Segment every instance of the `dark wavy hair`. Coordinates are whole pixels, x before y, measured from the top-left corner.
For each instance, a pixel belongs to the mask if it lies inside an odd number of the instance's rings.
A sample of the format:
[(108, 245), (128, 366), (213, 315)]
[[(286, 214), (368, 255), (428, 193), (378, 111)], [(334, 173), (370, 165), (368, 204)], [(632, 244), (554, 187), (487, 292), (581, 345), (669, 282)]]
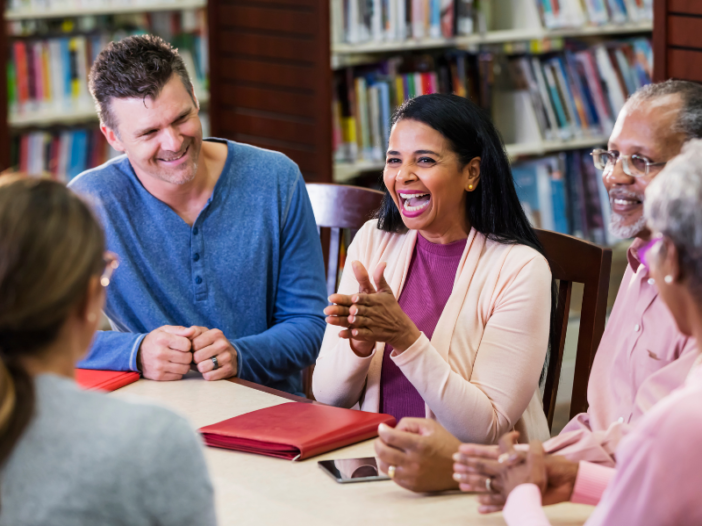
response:
[[(465, 213), (470, 226), (490, 239), (507, 244), (520, 244), (528, 246), (545, 256), (544, 251), (522, 208), (517, 195), (508, 158), (500, 135), (486, 112), (468, 99), (456, 95), (433, 94), (421, 96), (408, 100), (393, 113), (391, 125), (403, 120), (414, 120), (429, 126), (443, 135), (453, 152), (457, 154), (461, 169), (475, 157), (480, 157), (480, 179), (475, 191), (467, 193)], [(400, 233), (407, 231), (400, 213), (386, 187), (385, 194), (377, 214), (378, 228), (385, 231)], [(555, 333), (555, 319), (557, 300), (557, 286), (552, 279), (551, 294), (551, 319), (549, 348), (556, 348)], [(543, 380), (548, 356), (540, 379)]]
[(105, 126), (117, 132), (117, 123), (111, 109), (112, 98), (156, 98), (173, 75), (177, 75), (192, 98), (192, 84), (184, 63), (177, 50), (161, 38), (153, 35), (128, 36), (118, 42), (110, 42), (105, 49), (100, 52), (91, 68), (89, 75), (89, 90), (95, 102), (98, 115)]

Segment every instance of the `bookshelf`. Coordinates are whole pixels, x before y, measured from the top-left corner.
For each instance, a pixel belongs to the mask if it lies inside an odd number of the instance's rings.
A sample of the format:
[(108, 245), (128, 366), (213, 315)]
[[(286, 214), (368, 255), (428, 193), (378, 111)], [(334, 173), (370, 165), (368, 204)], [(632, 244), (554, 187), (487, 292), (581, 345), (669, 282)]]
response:
[(366, 54), (386, 53), (437, 48), (469, 48), (473, 46), (519, 42), (541, 41), (553, 39), (636, 34), (653, 32), (653, 21), (642, 21), (638, 22), (619, 24), (608, 24), (600, 26), (589, 26), (576, 28), (548, 29), (541, 27), (488, 31), (481, 34), (450, 38), (422, 39), (399, 42), (371, 42), (359, 44), (350, 44), (340, 43), (332, 44), (332, 68), (338, 68), (353, 64), (348, 62), (350, 57)]
[(14, 21), (32, 19), (63, 18), (70, 18), (84, 16), (89, 16), (123, 14), (138, 13), (146, 11), (153, 12), (204, 8), (207, 4), (207, 0), (173, 0), (162, 2), (158, 1), (134, 2), (129, 3), (104, 1), (98, 2), (77, 8), (52, 8), (39, 10), (30, 8), (8, 8), (5, 12), (5, 21)]
[[(3, 71), (1, 94), (9, 102), (0, 109), (0, 163), (3, 168), (19, 163), (21, 169), (34, 173), (49, 172), (60, 178), (68, 177), (102, 162), (114, 154), (97, 130), (98, 118), (87, 88), (87, 72), (97, 53), (112, 39), (147, 32), (159, 34), (179, 48), (192, 78), (196, 94), (206, 112), (209, 101), (207, 82), (207, 0), (87, 0), (48, 0), (38, 3), (33, 0), (11, 0), (3, 3), (5, 19), (0, 37), (0, 45), (11, 62)], [(204, 128), (209, 119), (203, 114)]]
[[(590, 26), (547, 28), (539, 17), (535, 0), (491, 0), (494, 11), (500, 13), (485, 31), (449, 38), (408, 39), (401, 42), (365, 42), (350, 44), (338, 41), (333, 37), (333, 0), (210, 0), (207, 4), (209, 59), (209, 93), (200, 93), (202, 102), (209, 101), (211, 135), (228, 138), (283, 152), (299, 165), (306, 179), (311, 182), (349, 181), (357, 174), (381, 169), (377, 161), (334, 163), (332, 114), (333, 76), (338, 69), (379, 60), (390, 55), (445, 49), (478, 51), (499, 46), (502, 53), (536, 50), (547, 51), (552, 43), (563, 39), (580, 38), (595, 40), (615, 36), (650, 35), (652, 24), (650, 20)], [(1, 105), (0, 121), (0, 167), (9, 167), (8, 138), (15, 129), (95, 121), (92, 108), (66, 113), (44, 111), (40, 114), (8, 116), (8, 107)], [(553, 141), (541, 139), (538, 133), (525, 140), (508, 140), (508, 154), (514, 159), (603, 144), (604, 134)], [(203, 7), (206, 0), (172, 0), (167, 2), (150, 2), (137, 5), (125, 2), (89, 2), (80, 14), (128, 13)], [(15, 9), (6, 11), (6, 23), (24, 19), (68, 16), (77, 10), (45, 10), (41, 12)], [(9, 57), (9, 42), (5, 24), (0, 31), (0, 47)], [(7, 98), (5, 77), (0, 82), (0, 96)]]
[[(10, 128), (14, 129), (34, 127), (46, 127), (60, 125), (91, 124), (96, 125), (99, 119), (94, 108), (91, 104), (90, 106), (62, 111), (52, 110), (10, 114), (8, 118), (8, 123)], [(209, 92), (202, 90), (196, 91), (201, 108), (207, 108), (209, 104)]]
[[(331, 61), (332, 69), (337, 72), (361, 70), (368, 77), (369, 66), (391, 59), (426, 54), (434, 58), (457, 51), (464, 51), (476, 54), (485, 52), (506, 57), (546, 55), (572, 47), (570, 39), (597, 44), (613, 38), (622, 39), (651, 35), (653, 28), (650, 9), (645, 17), (638, 13), (636, 19), (618, 20), (617, 24), (605, 18), (597, 25), (582, 24), (576, 27), (556, 27), (552, 24), (546, 24), (546, 20), (539, 12), (537, 0), (491, 0), (492, 11), (489, 29), (470, 34), (441, 38), (413, 38), (397, 39), (397, 31), (389, 34), (396, 38), (368, 40), (369, 31), (365, 31), (366, 41), (347, 42), (359, 31), (349, 29), (351, 22), (345, 20), (345, 31), (341, 33), (339, 24), (333, 34)], [(534, 157), (606, 144), (613, 120), (610, 114), (607, 125), (603, 124), (600, 129), (555, 136), (546, 133), (539, 121), (538, 110), (532, 108), (525, 94), (520, 89), (501, 86), (487, 103), (497, 127), (502, 132), (508, 154), (513, 162), (525, 157)], [(340, 153), (337, 146), (333, 175), (334, 182), (346, 183), (365, 173), (381, 171), (383, 165), (382, 158), (369, 159), (367, 150), (360, 153)], [(341, 101), (342, 112), (335, 116), (336, 121), (343, 120), (347, 106), (356, 104), (350, 94), (348, 98)], [(628, 86), (616, 99), (620, 101), (625, 99), (632, 86)], [(399, 74), (390, 73), (390, 90)], [(336, 132), (337, 137), (346, 132), (343, 122)], [(387, 62), (391, 70), (401, 69), (405, 65), (395, 66)], [(612, 104), (614, 116), (618, 112), (617, 104)], [(613, 18), (612, 10), (608, 15)]]
[[(595, 137), (574, 139), (566, 142), (556, 141), (543, 141), (532, 143), (510, 144), (506, 145), (507, 154), (512, 162), (522, 157), (532, 157), (570, 150), (593, 148), (607, 143), (608, 137), (602, 135)], [(352, 180), (361, 173), (370, 172), (380, 172), (384, 167), (384, 161), (362, 161), (355, 163), (345, 163), (341, 162), (335, 163), (333, 177), (335, 183), (346, 183)]]

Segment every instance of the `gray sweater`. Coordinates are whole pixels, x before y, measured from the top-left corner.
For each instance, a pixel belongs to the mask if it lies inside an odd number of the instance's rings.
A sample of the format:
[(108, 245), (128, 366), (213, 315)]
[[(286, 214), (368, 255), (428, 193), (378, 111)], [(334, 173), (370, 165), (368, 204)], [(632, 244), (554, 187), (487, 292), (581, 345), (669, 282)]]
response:
[(0, 526), (159, 525), (215, 525), (215, 518), (212, 487), (207, 470), (200, 441), (186, 420), (163, 408), (121, 401), (99, 393), (81, 391), (71, 380), (50, 375), (36, 377), (37, 402), (35, 415), (0, 473)]

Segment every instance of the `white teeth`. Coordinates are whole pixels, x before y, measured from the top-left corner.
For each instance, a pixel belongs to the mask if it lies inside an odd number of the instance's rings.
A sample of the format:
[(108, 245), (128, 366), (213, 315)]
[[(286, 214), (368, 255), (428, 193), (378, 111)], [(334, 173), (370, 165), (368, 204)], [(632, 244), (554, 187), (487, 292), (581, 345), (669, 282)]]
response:
[(184, 156), (187, 151), (187, 148), (186, 151), (184, 151), (182, 155), (176, 158), (170, 159), (160, 159), (163, 161), (167, 162), (171, 162), (176, 161), (180, 159)]
[(638, 204), (638, 201), (629, 200), (621, 199), (613, 199), (613, 203), (620, 205), (633, 205)]
[(408, 199), (422, 197), (430, 194), (427, 193), (423, 194), (404, 194), (400, 193), (399, 196), (404, 199)]
[(423, 204), (416, 206), (412, 206), (408, 205), (405, 201), (404, 205), (404, 209), (407, 211), (416, 211), (420, 210), (424, 208), (428, 205), (430, 201), (428, 200), (423, 203)]

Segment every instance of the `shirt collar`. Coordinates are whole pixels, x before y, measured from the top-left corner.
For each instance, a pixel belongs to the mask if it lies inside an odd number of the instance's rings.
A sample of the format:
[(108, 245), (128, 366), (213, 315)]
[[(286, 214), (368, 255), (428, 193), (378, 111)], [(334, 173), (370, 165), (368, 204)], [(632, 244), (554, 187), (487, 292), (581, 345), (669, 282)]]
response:
[(633, 242), (630, 246), (627, 252), (627, 260), (632, 269), (635, 274), (641, 264), (638, 254), (638, 250), (646, 243), (639, 238), (635, 238)]
[(685, 385), (689, 385), (702, 386), (702, 354), (699, 354), (694, 362), (686, 379)]

